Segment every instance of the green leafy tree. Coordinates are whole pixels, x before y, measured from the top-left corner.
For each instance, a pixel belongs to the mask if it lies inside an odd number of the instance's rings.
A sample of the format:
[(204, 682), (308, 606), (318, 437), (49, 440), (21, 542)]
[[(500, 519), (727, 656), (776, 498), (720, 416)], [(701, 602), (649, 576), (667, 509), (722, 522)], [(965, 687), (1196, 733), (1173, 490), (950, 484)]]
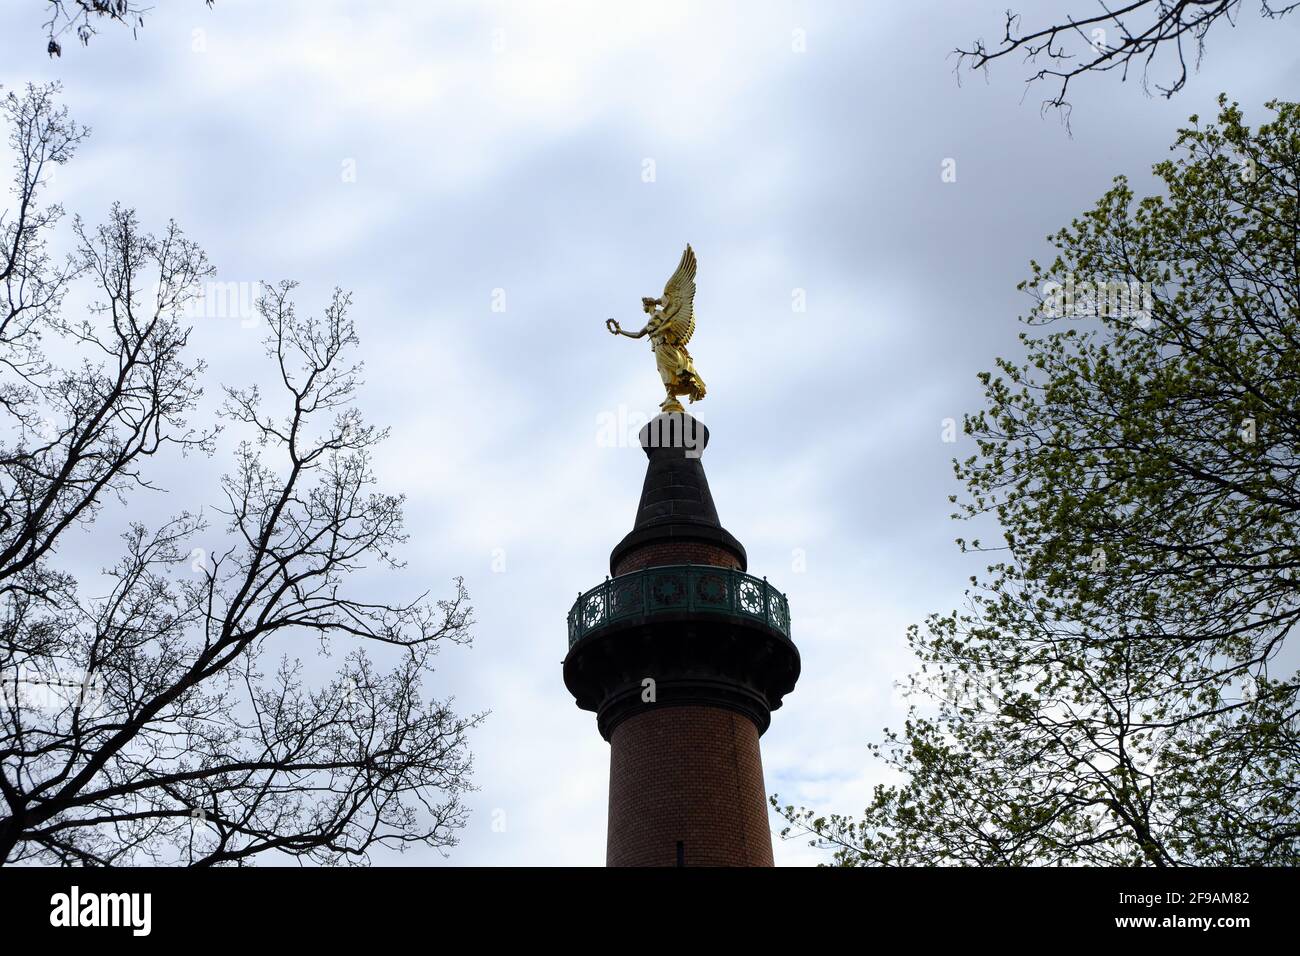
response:
[(1023, 360), (997, 360), (997, 373), (982, 373), (987, 407), (964, 421), (979, 453), (953, 465), (968, 491), (955, 517), (999, 523), (1005, 544), (996, 549), (958, 540), (963, 550), (995, 552), (985, 575), (972, 578), (964, 610), (932, 616), (908, 635), (921, 664), (911, 683), (918, 696), (901, 731), (888, 733), (876, 753), (901, 775), (901, 783), (878, 786), (862, 817), (823, 816), (774, 801), (794, 832), (807, 831), (843, 865), (1251, 865), (1300, 863), (1300, 791), (1296, 669), (1284, 650), (1300, 609), (1300, 104), (1272, 102), (1272, 120), (1252, 132), (1238, 107), (1221, 98), (1218, 122), (1180, 130), (1172, 158), (1155, 166), (1164, 194), (1138, 199), (1122, 176), (1088, 213), (1051, 238), (1058, 254), (1048, 266), (1032, 262)]

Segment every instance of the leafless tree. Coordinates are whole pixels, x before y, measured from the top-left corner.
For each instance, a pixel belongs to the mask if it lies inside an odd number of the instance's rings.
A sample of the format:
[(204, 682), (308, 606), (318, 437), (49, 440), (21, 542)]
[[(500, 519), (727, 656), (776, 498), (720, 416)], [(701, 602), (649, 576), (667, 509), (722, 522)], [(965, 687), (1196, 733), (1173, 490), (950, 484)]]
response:
[[(470, 609), (460, 580), (448, 600), (393, 605), (362, 599), (350, 590), (354, 573), (368, 565), (395, 567), (394, 549), (403, 542), (402, 498), (375, 490), (370, 451), (384, 436), (352, 407), (360, 369), (346, 357), (356, 341), (346, 293), (336, 292), (320, 320), (296, 316), (289, 283), (266, 288), (258, 305), (287, 411), (267, 411), (257, 389), (226, 389), (222, 424), (204, 430), (188, 422), (200, 396), (201, 362), (187, 359), (185, 311), (213, 271), (201, 250), (172, 223), (158, 236), (143, 232), (133, 212), (117, 206), (97, 229), (75, 220), (76, 252), (57, 262), (45, 245), (63, 210), (37, 202), (52, 167), (66, 163), (86, 134), (56, 103), (57, 87), (31, 88), (2, 100), (17, 161), (13, 207), (0, 215), (0, 800), (0, 861), (102, 865), (142, 862), (200, 865), (242, 863), (268, 851), (318, 862), (363, 862), (375, 846), (451, 846), (466, 817), (461, 800), (471, 770), (465, 735), (483, 716), (458, 717), (448, 701), (426, 700), (421, 687), (440, 644), (469, 642)], [(222, 529), (212, 529), (202, 514), (183, 513), (156, 528), (131, 524), (120, 559), (91, 584), (56, 567), (56, 552), (111, 501), (149, 493), (148, 461), (161, 453), (209, 453), (218, 427), (249, 432), (223, 485)], [(332, 679), (312, 683), (297, 657), (303, 646), (353, 644)], [(93, 284), (97, 301), (81, 322), (63, 317), (62, 301), (73, 282)], [(82, 361), (62, 364), (49, 357), (56, 344)], [(382, 646), (389, 663), (379, 667), (361, 647)]]
[[(74, 35), (85, 46), (97, 32), (97, 27), (105, 23), (114, 24), (130, 28), (133, 34), (144, 24), (144, 15), (150, 8), (133, 0), (40, 0), (46, 5), (47, 17), (44, 27), (48, 37), (47, 51), (51, 57), (62, 55), (62, 40)], [(202, 0), (210, 8), (216, 0)]]
[[(1160, 53), (1170, 53), (1174, 62), (1170, 80), (1153, 83), (1156, 91), (1168, 99), (1187, 83), (1189, 57), (1193, 66), (1199, 66), (1208, 32), (1218, 23), (1234, 24), (1243, 0), (1129, 0), (1118, 5), (1102, 0), (1096, 0), (1096, 11), (1077, 15), (1066, 13), (1045, 26), (1024, 30), (1018, 12), (1006, 10), (1002, 38), (994, 48), (977, 39), (969, 48), (955, 49), (958, 75), (962, 69), (986, 69), (989, 64), (1019, 51), (1027, 62), (1041, 65), (1026, 81), (1028, 86), (1043, 80), (1058, 84), (1053, 95), (1044, 101), (1043, 107), (1061, 109), (1068, 121), (1069, 105), (1066, 98), (1072, 80), (1084, 74), (1118, 70), (1125, 81), (1135, 63), (1141, 68), (1143, 89), (1151, 90), (1150, 71)], [(1261, 16), (1276, 20), (1295, 10), (1300, 3), (1260, 0)]]

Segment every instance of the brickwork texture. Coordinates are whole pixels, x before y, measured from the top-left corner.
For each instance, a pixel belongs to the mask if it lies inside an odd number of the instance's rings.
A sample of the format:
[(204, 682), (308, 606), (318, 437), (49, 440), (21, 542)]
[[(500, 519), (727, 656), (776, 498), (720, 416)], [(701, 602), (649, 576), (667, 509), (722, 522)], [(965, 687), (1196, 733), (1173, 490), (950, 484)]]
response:
[(736, 569), (740, 569), (740, 563), (737, 557), (726, 549), (711, 543), (679, 540), (650, 543), (631, 551), (621, 559), (614, 572), (617, 576), (652, 567), (687, 564), (708, 565)]
[(650, 709), (621, 723), (612, 734), (607, 853), (608, 866), (773, 866), (773, 857), (757, 728), (748, 718), (726, 709), (706, 706), (646, 706)]

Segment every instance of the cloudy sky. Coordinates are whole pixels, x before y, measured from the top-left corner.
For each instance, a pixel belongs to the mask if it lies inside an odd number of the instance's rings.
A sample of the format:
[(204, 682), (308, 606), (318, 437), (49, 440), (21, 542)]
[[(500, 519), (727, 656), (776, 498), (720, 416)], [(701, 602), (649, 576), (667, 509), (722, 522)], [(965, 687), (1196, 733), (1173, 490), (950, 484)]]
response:
[[(0, 23), (0, 84), (61, 79), (67, 106), (94, 134), (52, 187), (67, 208), (95, 222), (119, 199), (156, 230), (172, 217), (206, 250), (224, 283), (298, 278), (300, 311), (320, 311), (335, 284), (352, 290), (367, 372), (362, 409), (393, 432), (378, 461), (383, 486), (408, 494), (408, 566), (369, 585), (406, 596), (464, 575), (476, 609), (475, 646), (445, 651), (433, 690), (492, 715), (475, 735), (474, 816), (447, 864), (603, 864), (609, 748), (561, 683), (566, 613), (576, 593), (604, 577), (610, 548), (631, 528), (645, 463), (633, 434), (662, 398), (649, 350), (603, 331), (608, 316), (636, 325), (640, 296), (658, 294), (688, 240), (700, 258), (693, 353), (710, 395), (693, 409), (713, 432), (705, 463), (723, 524), (748, 547), (751, 569), (788, 591), (804, 674), (762, 742), (768, 789), (793, 802), (852, 813), (885, 774), (866, 749), (905, 708), (893, 684), (910, 670), (905, 627), (955, 605), (974, 566), (955, 552), (950, 459), (972, 449), (942, 441), (943, 421), (978, 407), (977, 373), (1014, 348), (1027, 261), (1048, 251), (1043, 238), (1089, 206), (1120, 172), (1145, 191), (1179, 124), (1226, 92), (1259, 118), (1264, 100), (1300, 89), (1300, 17), (1268, 24), (1247, 0), (1238, 27), (1213, 33), (1201, 71), (1168, 103), (1111, 74), (1078, 85), (1071, 134), (1037, 108), (1047, 89), (1024, 90), (1025, 68), (1012, 61), (958, 83), (948, 51), (977, 37), (998, 38), (1003, 0), (926, 2), (376, 3), (170, 0), (152, 14), (138, 39), (114, 29), (49, 61), (36, 0), (7, 2)], [(257, 322), (239, 310), (198, 320), (192, 345), (209, 360), (211, 405), (219, 383), (248, 384), (266, 376)], [(215, 502), (224, 455), (158, 464), (165, 500), (134, 507), (158, 516)], [(67, 559), (89, 574), (113, 554), (126, 515), (110, 511)], [(825, 860), (799, 841), (776, 842), (779, 865)], [(433, 852), (377, 859), (381, 862), (444, 863)], [(608, 440), (611, 422), (631, 441)]]

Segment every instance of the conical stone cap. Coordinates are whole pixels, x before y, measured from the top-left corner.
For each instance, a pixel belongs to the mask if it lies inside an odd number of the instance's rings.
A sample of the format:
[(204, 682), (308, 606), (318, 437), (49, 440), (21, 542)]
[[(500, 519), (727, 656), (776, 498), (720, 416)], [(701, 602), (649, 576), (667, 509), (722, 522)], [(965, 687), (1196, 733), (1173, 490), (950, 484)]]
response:
[[(616, 576), (642, 552), (652, 551), (657, 557), (649, 561), (650, 565), (689, 563), (719, 563), (745, 570), (747, 566), (746, 552), (739, 541), (721, 526), (702, 462), (702, 456), (709, 439), (709, 431), (705, 425), (684, 411), (659, 414), (639, 431), (639, 440), (649, 460), (633, 529), (610, 553), (611, 574)], [(712, 546), (726, 556), (710, 560), (689, 560), (700, 551), (691, 544)], [(678, 549), (663, 546), (678, 543), (684, 546)], [(674, 551), (679, 551), (682, 557), (674, 559)]]

